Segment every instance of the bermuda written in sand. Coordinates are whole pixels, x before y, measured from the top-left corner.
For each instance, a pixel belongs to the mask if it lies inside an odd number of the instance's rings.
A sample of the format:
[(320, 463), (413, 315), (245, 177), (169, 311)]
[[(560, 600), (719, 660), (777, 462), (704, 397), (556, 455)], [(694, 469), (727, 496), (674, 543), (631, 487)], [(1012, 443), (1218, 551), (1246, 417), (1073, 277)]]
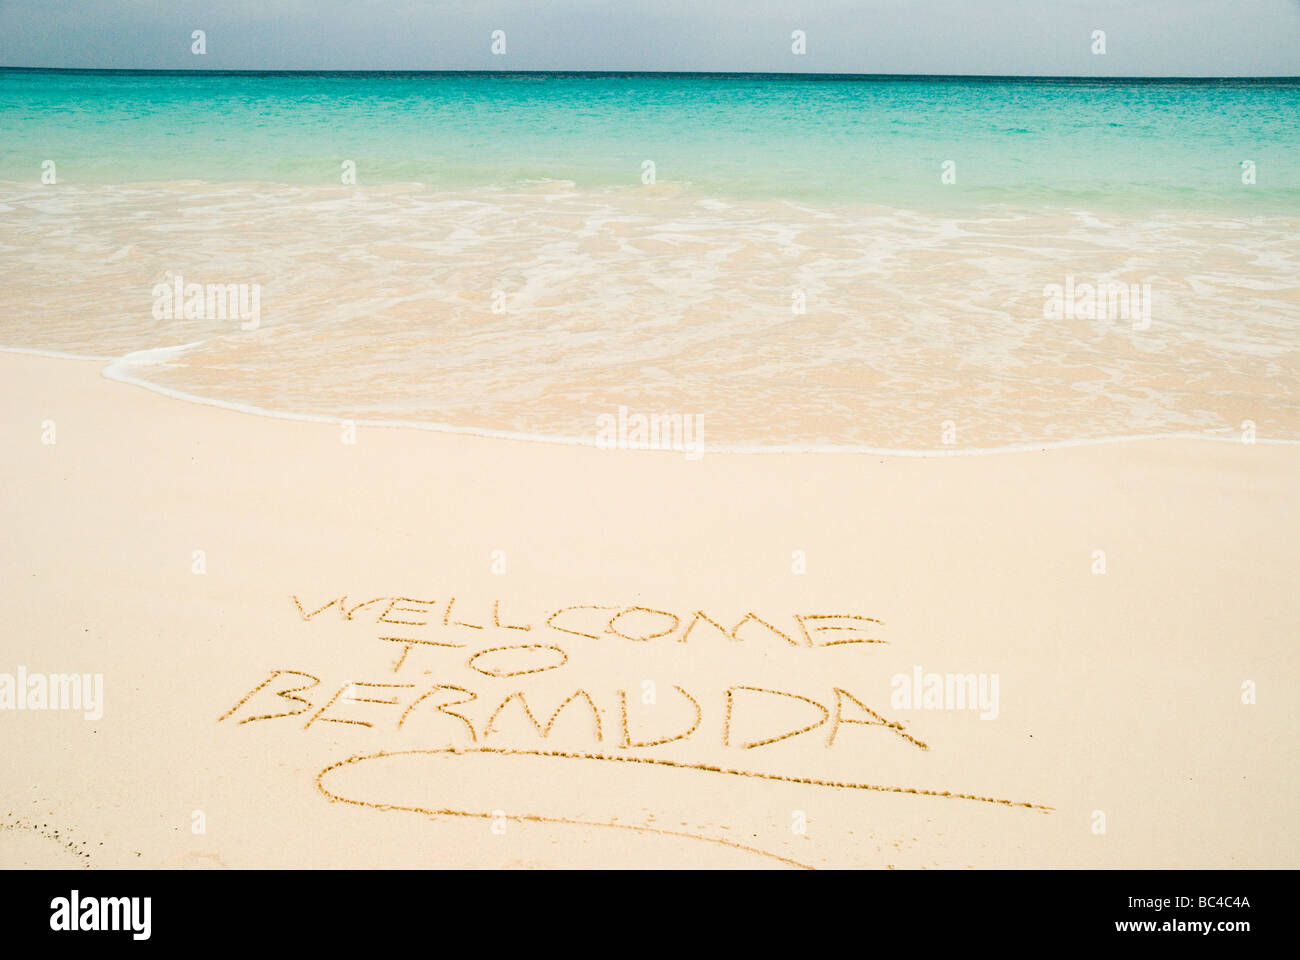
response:
[[(255, 44), (308, 11), (271, 2), (247, 24), (139, 21), (138, 5), (106, 2), (120, 28), (109, 46), (53, 41), (0, 10), (0, 452), (4, 490), (0, 569), (0, 866), (40, 868), (1244, 868), (1300, 866), (1300, 633), (1300, 81), (1295, 50), (1257, 45), (1264, 22), (1235, 21), (1211, 32), (1231, 55), (1179, 45), (1121, 4), (1103, 32), (1062, 10), (977, 49), (923, 41), (937, 16), (913, 4), (887, 24), (864, 5), (824, 4), (802, 24), (757, 4), (699, 40), (686, 5), (671, 5), (672, 42), (617, 9), (589, 28), (557, 26), (535, 9), (497, 30), (437, 4), (396, 26), (379, 11)], [(319, 46), (347, 23), (348, 52)]]

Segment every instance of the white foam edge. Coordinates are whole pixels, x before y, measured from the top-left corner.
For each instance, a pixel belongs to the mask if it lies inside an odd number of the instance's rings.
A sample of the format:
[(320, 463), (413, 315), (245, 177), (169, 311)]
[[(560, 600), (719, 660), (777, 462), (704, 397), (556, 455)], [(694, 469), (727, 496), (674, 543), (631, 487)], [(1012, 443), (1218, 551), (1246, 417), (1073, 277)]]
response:
[[(160, 363), (206, 342), (198, 341), (188, 344), (135, 351), (109, 361), (100, 373), (107, 379), (135, 386), (178, 400), (267, 418), (336, 425), (351, 423), (359, 427), (412, 429), (476, 437), (599, 448), (595, 438), (537, 434), (418, 421), (357, 419), (269, 409), (192, 394), (157, 384), (126, 372), (131, 367)], [(1157, 440), (1191, 440), (1248, 445), (1236, 436), (1215, 436), (1203, 433), (1170, 432), (1016, 443), (994, 447), (921, 450), (850, 445), (812, 444), (703, 446), (702, 453), (752, 454), (789, 454), (793, 453), (848, 454), (925, 458), (975, 456), (1030, 452), (1085, 446)], [(103, 358), (56, 351), (0, 345), (0, 351), (51, 358), (102, 361)], [(1252, 443), (1272, 445), (1299, 445), (1300, 439), (1256, 438)], [(646, 448), (635, 451), (682, 455), (685, 450)]]

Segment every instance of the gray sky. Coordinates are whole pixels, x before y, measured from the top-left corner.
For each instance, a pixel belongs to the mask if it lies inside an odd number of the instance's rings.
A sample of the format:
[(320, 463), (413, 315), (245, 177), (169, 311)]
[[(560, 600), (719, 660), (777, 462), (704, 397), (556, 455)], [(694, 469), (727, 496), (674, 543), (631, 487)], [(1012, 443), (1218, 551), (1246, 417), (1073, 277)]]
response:
[[(233, 69), (593, 69), (1121, 76), (1300, 76), (1300, 0), (675, 0), (310, 0), (0, 0), (0, 66)], [(489, 37), (496, 28), (506, 31), (506, 55), (493, 56)], [(791, 32), (799, 28), (807, 34), (807, 55), (791, 54)], [(191, 53), (192, 30), (206, 31), (207, 55)], [(1093, 30), (1106, 31), (1106, 55), (1091, 53)]]

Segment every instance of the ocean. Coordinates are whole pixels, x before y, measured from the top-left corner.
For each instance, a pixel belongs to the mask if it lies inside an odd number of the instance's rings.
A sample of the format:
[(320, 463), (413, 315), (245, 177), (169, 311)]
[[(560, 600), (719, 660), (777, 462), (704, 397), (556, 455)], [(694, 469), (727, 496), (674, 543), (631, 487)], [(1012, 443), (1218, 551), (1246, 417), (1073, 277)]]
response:
[[(714, 450), (854, 449), (950, 453), (1150, 435), (1300, 440), (1300, 80), (1195, 81), (679, 74), (267, 73), (0, 70), (0, 266), (6, 281), (0, 345), (102, 358), (108, 375), (180, 396), (268, 413), (591, 444), (600, 418), (620, 411), (696, 417)], [(177, 284), (242, 293), (245, 313), (162, 304)]]

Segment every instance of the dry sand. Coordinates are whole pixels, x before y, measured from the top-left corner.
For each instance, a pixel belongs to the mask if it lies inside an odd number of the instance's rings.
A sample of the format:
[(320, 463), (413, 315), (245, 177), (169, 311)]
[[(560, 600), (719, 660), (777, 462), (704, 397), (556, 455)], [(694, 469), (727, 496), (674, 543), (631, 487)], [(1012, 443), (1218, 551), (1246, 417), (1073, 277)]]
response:
[[(744, 455), (609, 451), (364, 426), (349, 446), (337, 426), (267, 419), (186, 403), (101, 378), (99, 363), (0, 354), (0, 438), (4, 452), (3, 631), (0, 672), (103, 674), (103, 718), (68, 710), (0, 710), (0, 865), (121, 867), (466, 866), (1163, 867), (1300, 866), (1300, 764), (1296, 760), (1300, 446), (1159, 440), (982, 456), (922, 459), (865, 455)], [(997, 716), (895, 705), (891, 677), (926, 672), (998, 676)]]

